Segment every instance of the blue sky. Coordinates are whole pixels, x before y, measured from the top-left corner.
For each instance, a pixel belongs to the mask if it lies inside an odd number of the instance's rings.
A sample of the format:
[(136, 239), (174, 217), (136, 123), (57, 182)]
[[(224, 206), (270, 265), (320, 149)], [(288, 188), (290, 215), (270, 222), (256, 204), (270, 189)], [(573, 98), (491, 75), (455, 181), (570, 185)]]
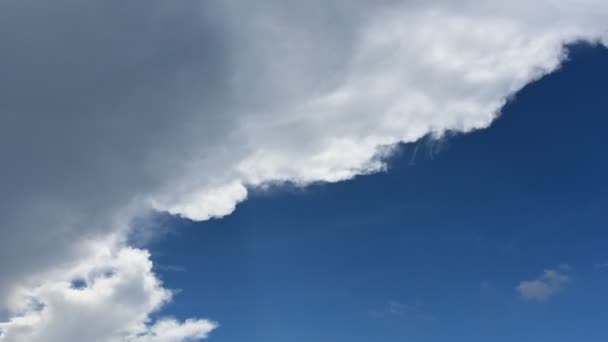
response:
[[(334, 184), (314, 185), (306, 188), (282, 187), (255, 191), (230, 217), (198, 223), (165, 216), (172, 233), (149, 246), (158, 272), (166, 287), (180, 290), (174, 300), (162, 312), (182, 318), (202, 313), (221, 323), (220, 328), (212, 334), (211, 341), (293, 342), (306, 341), (605, 341), (608, 337), (606, 322), (608, 315), (608, 269), (599, 265), (608, 261), (606, 204), (608, 199), (606, 144), (608, 69), (608, 50), (600, 47), (575, 46), (562, 69), (526, 87), (513, 98), (490, 128), (465, 135), (456, 134), (438, 142), (428, 140), (402, 145), (385, 172)], [(570, 279), (546, 300), (526, 300), (515, 290), (520, 282), (537, 279), (545, 269), (557, 270)]]

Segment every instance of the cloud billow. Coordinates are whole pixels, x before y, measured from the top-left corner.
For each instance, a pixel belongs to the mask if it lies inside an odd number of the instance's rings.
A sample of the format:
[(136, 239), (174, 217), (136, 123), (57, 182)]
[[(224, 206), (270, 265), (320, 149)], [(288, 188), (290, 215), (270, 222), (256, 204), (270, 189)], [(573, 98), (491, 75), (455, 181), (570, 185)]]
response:
[[(7, 322), (0, 323), (0, 341), (34, 341), (48, 333), (63, 341), (80, 340), (59, 316), (88, 307), (92, 317), (104, 316), (111, 307), (95, 297), (120, 305), (122, 285), (136, 292), (128, 295), (140, 300), (117, 321), (107, 322), (89, 340), (175, 341), (204, 338), (216, 325), (204, 320), (150, 322), (149, 316), (171, 298), (153, 273), (147, 251), (128, 246), (129, 221), (156, 209), (196, 220), (229, 215), (247, 196), (248, 188), (286, 182), (304, 185), (314, 182), (334, 182), (385, 169), (383, 159), (396, 143), (415, 141), (426, 135), (440, 136), (447, 131), (467, 132), (489, 126), (507, 99), (526, 84), (557, 68), (565, 57), (564, 44), (579, 41), (606, 42), (608, 6), (604, 1), (513, 1), (463, 2), (380, 1), (312, 1), (296, 4), (270, 0), (254, 2), (218, 1), (110, 0), (101, 2), (10, 0), (0, 3), (0, 64), (4, 70), (0, 85), (0, 153), (3, 159), (0, 208), (0, 307), (9, 313)], [(124, 278), (123, 258), (133, 258), (136, 278)], [(85, 289), (69, 288), (74, 279), (89, 279)], [(159, 326), (175, 332), (171, 337), (158, 335)]]

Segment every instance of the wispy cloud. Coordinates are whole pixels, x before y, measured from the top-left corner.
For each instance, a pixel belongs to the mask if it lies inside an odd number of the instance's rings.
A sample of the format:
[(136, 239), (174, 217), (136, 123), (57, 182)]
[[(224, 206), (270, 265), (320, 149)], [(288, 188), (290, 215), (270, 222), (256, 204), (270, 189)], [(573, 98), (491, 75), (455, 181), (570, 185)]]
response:
[(167, 265), (156, 263), (155, 262), (154, 267), (155, 269), (160, 271), (173, 272), (185, 272), (187, 271), (185, 267), (184, 266), (174, 265)]
[(433, 321), (437, 320), (435, 316), (424, 311), (421, 308), (419, 304), (412, 305), (401, 302), (397, 300), (389, 300), (386, 304), (382, 309), (378, 309), (370, 311), (371, 316), (378, 319), (387, 318), (420, 319), (419, 320)]
[(594, 265), (594, 269), (597, 270), (608, 270), (608, 261), (606, 262), (599, 263)]

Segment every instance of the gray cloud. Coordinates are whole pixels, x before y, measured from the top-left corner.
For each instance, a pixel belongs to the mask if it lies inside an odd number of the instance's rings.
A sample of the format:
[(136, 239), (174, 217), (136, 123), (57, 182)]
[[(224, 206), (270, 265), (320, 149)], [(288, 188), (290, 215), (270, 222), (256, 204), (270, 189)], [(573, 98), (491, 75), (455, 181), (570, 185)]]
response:
[(555, 295), (557, 293), (562, 289), (564, 285), (570, 281), (570, 276), (562, 272), (566, 272), (569, 270), (565, 270), (561, 272), (557, 270), (553, 270), (549, 269), (544, 271), (542, 275), (536, 279), (528, 281), (524, 281), (520, 282), (516, 289), (521, 296), (523, 298), (527, 300), (544, 301)]

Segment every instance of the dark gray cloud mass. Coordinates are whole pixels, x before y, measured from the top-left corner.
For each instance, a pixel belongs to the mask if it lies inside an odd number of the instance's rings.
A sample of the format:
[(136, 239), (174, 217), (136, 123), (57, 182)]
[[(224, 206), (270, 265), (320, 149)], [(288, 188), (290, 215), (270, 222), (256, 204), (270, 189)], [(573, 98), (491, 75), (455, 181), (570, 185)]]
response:
[[(153, 209), (201, 220), (229, 214), (247, 195), (247, 188), (287, 181), (302, 185), (318, 181), (334, 182), (383, 169), (382, 155), (400, 141), (414, 141), (427, 134), (442, 135), (447, 129), (465, 132), (489, 126), (507, 98), (529, 82), (558, 67), (563, 57), (563, 44), (578, 40), (606, 42), (608, 6), (602, 1), (491, 1), (480, 4), (470, 1), (351, 1), (221, 1), (113, 0), (90, 2), (71, 0), (4, 0), (0, 5), (0, 235), (0, 305), (9, 315), (0, 326), (0, 341), (39, 341), (50, 335), (62, 341), (78, 340), (78, 331), (57, 318), (63, 310), (97, 317), (110, 308), (101, 302), (119, 303), (126, 296), (141, 299), (104, 322), (89, 340), (110, 341), (179, 341), (185, 338), (204, 338), (216, 325), (206, 320), (148, 322), (148, 315), (171, 298), (154, 275), (147, 251), (128, 246), (129, 221)], [(86, 279), (87, 288), (76, 293), (68, 284), (74, 278)]]
[[(126, 229), (128, 213), (141, 208), (128, 208), (136, 196), (158, 188), (173, 172), (189, 151), (183, 147), (192, 144), (209, 145), (220, 138), (226, 124), (220, 114), (228, 102), (227, 80), (230, 67), (229, 54), (217, 26), (202, 3), (183, 3), (160, 1), (119, 1), (89, 2), (62, 0), (51, 3), (38, 1), (4, 1), (0, 7), (1, 80), (0, 85), (0, 153), (2, 160), (0, 191), (0, 232), (3, 237), (0, 243), (0, 303), (10, 304), (9, 294), (15, 286), (40, 283), (39, 274), (58, 266), (78, 262), (91, 254), (90, 247), (83, 240), (103, 239), (108, 234)], [(7, 335), (9, 340), (24, 338)], [(203, 124), (196, 116), (204, 117)]]
[[(81, 234), (95, 234), (105, 226), (113, 224), (107, 219), (142, 189), (153, 188), (171, 174), (173, 165), (181, 161), (180, 148), (196, 135), (196, 143), (207, 144), (219, 138), (223, 120), (214, 107), (224, 95), (229, 64), (223, 57), (227, 54), (214, 27), (205, 21), (205, 7), (158, 1), (119, 1), (87, 2), (63, 0), (51, 3), (35, 1), (3, 1), (0, 29), (2, 79), (0, 83), (0, 154), (2, 158), (2, 201), (0, 216), (4, 217), (1, 228), (11, 243), (0, 249), (0, 268), (16, 270), (40, 266), (40, 254), (52, 256), (69, 251), (58, 247), (82, 238)], [(205, 123), (191, 128), (197, 106), (204, 111)], [(25, 248), (37, 253), (21, 253)], [(2, 277), (2, 283), (10, 280)]]

